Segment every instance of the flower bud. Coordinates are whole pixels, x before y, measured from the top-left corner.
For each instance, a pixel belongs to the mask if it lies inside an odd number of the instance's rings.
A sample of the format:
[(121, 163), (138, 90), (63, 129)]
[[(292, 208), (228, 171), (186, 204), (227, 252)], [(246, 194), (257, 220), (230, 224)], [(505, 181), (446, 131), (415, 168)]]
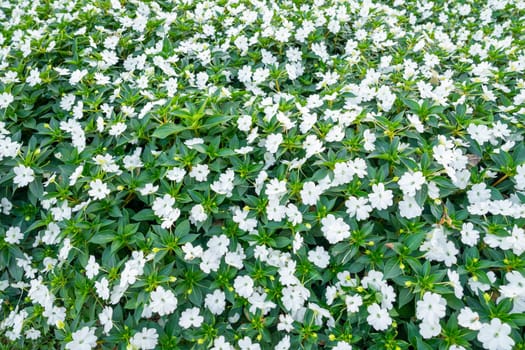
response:
[(483, 297), (485, 301), (486, 302), (488, 303), (491, 299), (491, 297), (488, 293), (484, 293), (483, 296)]

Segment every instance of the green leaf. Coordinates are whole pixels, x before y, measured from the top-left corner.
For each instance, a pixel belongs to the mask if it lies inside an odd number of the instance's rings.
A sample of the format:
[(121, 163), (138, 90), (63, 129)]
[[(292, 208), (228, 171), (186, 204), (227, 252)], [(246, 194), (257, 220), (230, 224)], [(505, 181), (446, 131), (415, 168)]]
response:
[(188, 298), (193, 304), (197, 306), (201, 306), (203, 301), (203, 294), (200, 288), (196, 286), (191, 290), (191, 293), (189, 293)]
[(384, 278), (387, 279), (392, 279), (402, 274), (402, 272), (396, 259), (392, 258), (385, 263), (383, 270), (384, 272)]
[(189, 130), (187, 129), (189, 128), (181, 125), (177, 125), (171, 122), (164, 124), (159, 127), (153, 132), (152, 136), (155, 138), (163, 139), (171, 135), (179, 133), (185, 130)]
[(292, 243), (292, 241), (289, 237), (281, 236), (277, 236), (279, 237), (275, 237), (275, 242), (274, 246), (277, 248), (281, 249), (286, 247), (287, 246)]
[(190, 230), (190, 225), (188, 220), (184, 220), (176, 224), (175, 232), (175, 236), (179, 237), (180, 238), (188, 234)]
[(398, 308), (402, 308), (403, 306), (407, 304), (414, 299), (414, 293), (413, 293), (407, 288), (402, 288), (399, 294), (398, 303)]
[(153, 210), (149, 209), (144, 209), (132, 216), (132, 220), (137, 221), (150, 221), (155, 220), (156, 217), (155, 216)]
[(402, 98), (401, 101), (402, 99), (403, 104), (404, 104), (412, 111), (416, 113), (418, 113), (420, 109), (420, 108), (419, 104), (415, 101), (407, 99)]
[(101, 231), (96, 233), (89, 241), (90, 243), (97, 244), (104, 244), (108, 243), (112, 241), (116, 238), (115, 232), (111, 231), (107, 230), (109, 231)]
[(219, 125), (225, 123), (230, 120), (235, 116), (231, 115), (227, 115), (225, 116), (218, 116), (212, 117), (207, 119), (205, 124), (202, 127), (206, 129), (210, 129), (211, 128)]

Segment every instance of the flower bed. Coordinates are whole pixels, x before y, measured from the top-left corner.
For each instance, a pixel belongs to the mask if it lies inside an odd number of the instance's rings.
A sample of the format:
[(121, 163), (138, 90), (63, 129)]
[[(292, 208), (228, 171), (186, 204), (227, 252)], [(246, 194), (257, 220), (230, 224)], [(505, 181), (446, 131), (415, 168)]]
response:
[(523, 350), (525, 318), (525, 149), (523, 141), (525, 113), (525, 1), (361, 1), (347, 0), (283, 1), (235, 0), (125, 1), (114, 0), (14, 1), (0, 2), (0, 300), (0, 348), (9, 349), (452, 349)]

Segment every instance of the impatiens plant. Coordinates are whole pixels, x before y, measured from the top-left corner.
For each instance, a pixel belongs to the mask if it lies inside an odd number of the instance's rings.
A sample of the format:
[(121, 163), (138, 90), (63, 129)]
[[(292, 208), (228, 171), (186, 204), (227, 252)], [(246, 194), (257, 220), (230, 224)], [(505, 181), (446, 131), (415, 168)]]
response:
[(412, 1), (332, 0), (299, 1), (233, 0), (128, 1), (120, 0), (8, 0), (0, 3), (0, 349), (241, 349), (381, 349), (500, 350), (525, 349), (525, 1), (519, 0)]

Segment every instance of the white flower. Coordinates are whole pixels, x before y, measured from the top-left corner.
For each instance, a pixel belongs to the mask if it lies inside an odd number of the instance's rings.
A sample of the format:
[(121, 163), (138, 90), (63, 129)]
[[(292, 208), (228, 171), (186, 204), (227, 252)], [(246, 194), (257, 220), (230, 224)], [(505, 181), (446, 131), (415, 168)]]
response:
[(213, 347), (209, 350), (233, 350), (235, 349), (230, 343), (226, 341), (225, 337), (221, 335), (217, 338), (214, 339)]
[(4, 92), (0, 94), (0, 109), (7, 108), (14, 100), (14, 98), (12, 94), (8, 92)]
[(47, 272), (52, 271), (57, 264), (58, 262), (58, 260), (50, 257), (45, 257), (42, 263), (44, 267), (43, 272)]
[(426, 258), (432, 261), (443, 261), (448, 268), (457, 262), (457, 255), (459, 252), (452, 241), (447, 241), (447, 235), (446, 231), (443, 226), (439, 225), (434, 225), (434, 227), (427, 235), (425, 242), (420, 246), (420, 250), (426, 252), (425, 255)]
[(461, 242), (469, 246), (475, 246), (478, 242), (480, 234), (480, 232), (474, 229), (474, 225), (469, 222), (467, 222), (462, 224), (461, 235)]
[[(511, 299), (519, 298), (525, 296), (525, 277), (518, 271), (513, 271), (505, 274), (506, 279), (509, 283), (505, 285), (500, 286), (500, 292), (502, 297), (507, 298), (513, 298)], [(516, 299), (514, 302), (516, 303)]]
[(157, 346), (158, 340), (158, 334), (156, 329), (152, 328), (148, 329), (144, 327), (141, 332), (136, 333), (130, 340), (130, 344), (135, 347), (141, 350), (153, 350)]
[(492, 350), (511, 350), (515, 343), (513, 339), (509, 336), (511, 331), (511, 327), (504, 323), (503, 324), (499, 318), (495, 318), (491, 320), (490, 324), (484, 324), (479, 331), (477, 338), (482, 344), (485, 349)]
[(99, 154), (93, 158), (93, 161), (98, 165), (99, 165), (102, 170), (109, 173), (115, 173), (119, 176), (122, 172), (116, 162), (112, 155), (108, 154), (101, 155)]
[(293, 329), (293, 324), (294, 320), (293, 319), (290, 315), (286, 314), (281, 314), (279, 317), (279, 322), (277, 326), (277, 330), (281, 331), (283, 330), (287, 332), (288, 333), (292, 331)]
[(113, 327), (113, 323), (112, 318), (113, 314), (113, 310), (110, 306), (106, 306), (99, 315), (99, 320), (101, 324), (104, 328), (104, 332), (107, 336)]
[(250, 131), (252, 123), (252, 117), (249, 115), (244, 115), (240, 117), (239, 117), (237, 121), (238, 129), (241, 131), (247, 132)]
[(489, 141), (493, 136), (491, 130), (485, 125), (479, 124), (481, 125), (469, 124), (468, 129), (467, 127), (467, 132), (473, 140), (475, 140), (481, 147), (485, 143)]
[(219, 269), (222, 255), (220, 255), (215, 251), (212, 249), (208, 249), (204, 251), (203, 252), (201, 258), (201, 262), (199, 265), (200, 269), (207, 274), (211, 272), (212, 271), (216, 271)]
[(277, 200), (270, 200), (266, 208), (266, 212), (268, 220), (278, 222), (284, 219), (286, 215), (286, 206), (282, 205), (281, 206)]
[(269, 135), (268, 135), (266, 140), (265, 145), (266, 148), (269, 153), (276, 153), (279, 147), (283, 140), (283, 135), (281, 134), (271, 134)]
[(438, 323), (441, 318), (445, 316), (447, 303), (445, 299), (440, 295), (435, 293), (429, 292), (424, 292), (423, 299), (418, 301), (416, 304), (416, 316), (419, 320), (423, 320), (424, 322), (434, 324)]
[(104, 300), (108, 300), (110, 298), (109, 281), (104, 277), (99, 281), (95, 281), (95, 286), (96, 292), (99, 297)]
[(308, 182), (305, 182), (301, 191), (300, 192), (302, 202), (306, 205), (316, 205), (316, 204), (319, 199), (322, 192), (320, 187), (316, 186), (315, 182), (310, 181), (306, 181)]
[(131, 285), (135, 283), (138, 277), (138, 276), (142, 275), (146, 261), (144, 257), (144, 253), (141, 251), (132, 251), (132, 258), (126, 262), (123, 271), (122, 270), (119, 286), (124, 289)]
[(188, 148), (193, 149), (193, 147), (192, 146), (196, 145), (200, 145), (204, 144), (204, 140), (201, 138), (191, 138), (193, 139), (186, 140), (184, 143)]
[(275, 347), (274, 350), (288, 350), (290, 347), (290, 337), (289, 335), (285, 335), (279, 342)]
[(419, 206), (414, 197), (406, 196), (398, 203), (400, 216), (409, 219), (415, 218), (421, 215), (423, 211), (423, 208)]
[(159, 188), (159, 186), (155, 185), (154, 185), (151, 183), (147, 183), (143, 188), (139, 189), (141, 195), (145, 196), (153, 194), (155, 194)]
[(326, 268), (329, 265), (330, 255), (322, 246), (318, 246), (313, 250), (309, 250), (308, 255), (308, 260), (318, 267), (322, 269)]
[(319, 140), (316, 135), (308, 135), (302, 145), (306, 152), (305, 158), (310, 158), (312, 155), (317, 154), (322, 152), (326, 149), (323, 145), (322, 141)]
[(338, 341), (334, 349), (341, 350), (351, 350), (353, 349), (351, 345), (344, 341)]
[(199, 308), (195, 307), (192, 307), (194, 308), (184, 310), (181, 315), (179, 320), (179, 324), (182, 328), (187, 329), (191, 327), (200, 327), (204, 319), (199, 313)]
[(436, 336), (440, 334), (442, 329), (440, 324), (437, 322), (427, 321), (423, 321), (419, 326), (421, 335), (424, 339), (428, 339)]
[(330, 130), (326, 135), (324, 139), (328, 142), (338, 142), (343, 140), (345, 136), (343, 129), (340, 125), (334, 125)]
[(190, 212), (190, 223), (195, 224), (203, 222), (208, 218), (208, 216), (205, 211), (203, 206), (200, 204), (196, 204), (198, 205), (193, 206)]
[(409, 121), (411, 126), (413, 126), (419, 133), (423, 133), (424, 131), (424, 126), (416, 115), (408, 113), (407, 118)]
[(387, 329), (392, 323), (392, 319), (388, 313), (387, 309), (383, 309), (376, 303), (375, 303), (367, 307), (368, 314), (367, 321), (376, 331), (383, 331)]
[(453, 344), (454, 345), (452, 345), (447, 349), (450, 350), (465, 350), (467, 349), (462, 346)]
[(59, 254), (58, 256), (60, 261), (62, 261), (66, 260), (68, 256), (70, 251), (73, 247), (71, 244), (71, 240), (69, 238), (65, 238), (63, 242), (62, 248), (60, 249)]
[(374, 144), (376, 140), (376, 135), (368, 129), (366, 129), (363, 134), (365, 142), (364, 145), (364, 149), (369, 152), (373, 152), (375, 149), (375, 144)]
[(393, 204), (393, 194), (391, 190), (385, 190), (385, 185), (382, 183), (372, 185), (372, 193), (369, 194), (368, 197), (370, 204), (374, 209), (382, 210), (386, 209)]
[(122, 134), (127, 128), (126, 124), (121, 122), (120, 122), (113, 125), (112, 125), (108, 133), (112, 136), (118, 136)]
[(486, 292), (487, 291), (491, 288), (491, 284), (495, 283), (497, 278), (495, 274), (492, 270), (487, 272), (487, 276), (488, 278), (490, 283), (488, 284), (483, 283), (476, 279), (475, 281), (473, 277), (469, 278), (468, 283), (470, 288), (478, 295), (482, 292)]
[(286, 206), (286, 216), (289, 222), (293, 224), (294, 226), (299, 224), (303, 222), (303, 218), (302, 214), (294, 204), (290, 203)]
[(210, 187), (213, 191), (219, 194), (225, 195), (227, 197), (232, 197), (232, 192), (234, 188), (234, 173), (233, 169), (229, 169), (220, 175), (219, 179), (211, 184)]
[(361, 283), (364, 288), (372, 288), (378, 291), (385, 282), (383, 279), (384, 275), (381, 271), (371, 270), (370, 270), (367, 275), (363, 279), (362, 277)]
[(376, 96), (380, 103), (380, 107), (385, 111), (389, 111), (394, 103), (396, 98), (395, 94), (391, 92), (390, 88), (386, 85), (382, 85), (378, 90)]
[(241, 350), (259, 350), (261, 349), (260, 345), (256, 343), (252, 343), (251, 339), (247, 336), (245, 336), (245, 337), (239, 340), (238, 344)]
[(330, 214), (321, 220), (322, 227), (321, 229), (325, 237), (330, 244), (335, 244), (346, 239), (350, 237), (350, 226), (344, 222), (342, 218), (335, 218), (335, 215)]
[(265, 190), (265, 194), (268, 196), (270, 200), (274, 199), (275, 200), (279, 200), (287, 191), (286, 185), (286, 181), (279, 181), (278, 179), (274, 178), (273, 177), (266, 185)]
[(303, 237), (299, 234), (301, 233), (296, 232), (294, 236), (294, 239), (292, 243), (292, 249), (294, 254), (296, 254), (302, 246), (304, 241)]
[(337, 284), (347, 287), (353, 287), (357, 286), (357, 281), (356, 279), (352, 279), (350, 273), (347, 271), (342, 271), (337, 274), (337, 280), (338, 280)]
[(1, 212), (5, 215), (10, 215), (11, 210), (13, 207), (12, 203), (6, 197), (2, 197), (0, 201), (0, 206)]
[(473, 311), (468, 307), (463, 307), (460, 312), (457, 318), (458, 320), (458, 324), (463, 327), (473, 330), (477, 330), (481, 329), (482, 325), (478, 318), (480, 318), (478, 313)]
[(368, 198), (364, 197), (359, 197), (350, 196), (348, 200), (344, 202), (347, 209), (346, 211), (350, 217), (355, 217), (359, 221), (368, 219), (369, 214), (372, 210), (372, 206), (368, 205)]
[(388, 310), (392, 309), (394, 301), (396, 300), (396, 293), (393, 287), (384, 283), (380, 286), (380, 291), (382, 295), (381, 306), (382, 308), (386, 308)]
[(169, 290), (165, 290), (162, 286), (158, 286), (155, 291), (152, 292), (150, 296), (150, 303), (149, 305), (152, 311), (157, 313), (161, 316), (167, 315), (173, 313), (177, 306), (177, 299), (173, 293), (173, 292)]
[(140, 158), (141, 153), (143, 148), (137, 147), (134, 152), (130, 155), (125, 156), (123, 160), (125, 170), (131, 171), (135, 169), (143, 167), (143, 164)]
[(201, 257), (203, 253), (203, 249), (202, 247), (198, 245), (194, 247), (191, 243), (187, 242), (181, 248), (182, 250), (185, 254), (184, 258), (186, 261), (190, 261), (198, 257)]
[(252, 278), (249, 276), (244, 275), (246, 276), (237, 276), (234, 281), (234, 288), (237, 294), (238, 294), (242, 297), (249, 298), (253, 292), (254, 283)]
[(13, 180), (13, 183), (17, 185), (17, 187), (22, 187), (26, 186), (33, 181), (34, 181), (34, 172), (32, 168), (24, 166), (25, 165), (20, 165), (12, 169), (14, 170), (15, 176)]
[(413, 173), (411, 172), (405, 172), (401, 177), (398, 182), (398, 184), (405, 196), (413, 197), (416, 195), (416, 191), (421, 189), (422, 185), (426, 182), (422, 172), (418, 171)]
[(224, 259), (225, 263), (238, 269), (242, 269), (244, 265), (243, 264), (244, 258), (245, 260), (246, 256), (244, 253), (244, 249), (241, 247), (243, 246), (238, 246), (236, 251), (234, 252), (227, 252)]
[(514, 178), (514, 179), (516, 182), (516, 187), (515, 185), (516, 190), (525, 190), (525, 164), (521, 164), (516, 167), (516, 174)]
[(166, 173), (166, 176), (169, 180), (177, 182), (181, 182), (186, 174), (186, 171), (182, 168), (174, 167), (176, 168), (173, 168)]
[(70, 93), (63, 96), (60, 102), (60, 106), (63, 110), (67, 111), (71, 111), (72, 108), (75, 102), (75, 95), (71, 93)]
[(455, 271), (448, 269), (447, 272), (448, 277), (454, 289), (455, 296), (460, 300), (463, 296), (463, 288), (460, 281), (459, 276), (459, 274)]
[(224, 292), (218, 289), (213, 292), (214, 293), (208, 294), (206, 295), (205, 300), (205, 306), (209, 309), (211, 313), (215, 315), (219, 315), (223, 313), (225, 309), (226, 305), (225, 294)]
[(348, 312), (354, 313), (359, 311), (359, 307), (363, 304), (363, 300), (361, 296), (357, 294), (355, 295), (347, 295), (345, 298), (345, 302), (347, 309)]
[(90, 182), (89, 187), (90, 185), (90, 191), (89, 189), (88, 194), (96, 200), (100, 200), (105, 198), (110, 192), (109, 188), (108, 188), (107, 184), (103, 183), (100, 179), (96, 179), (96, 180)]
[(189, 174), (190, 177), (195, 178), (197, 182), (202, 182), (206, 181), (208, 174), (210, 173), (208, 165), (204, 164), (198, 164), (194, 166), (193, 166)]
[(25, 335), (28, 339), (35, 340), (39, 339), (41, 335), (41, 333), (40, 331), (33, 328), (29, 328), (25, 333)]
[(168, 194), (165, 194), (161, 199), (160, 197), (155, 199), (152, 206), (152, 210), (153, 210), (155, 215), (162, 218), (165, 217), (169, 216), (173, 209), (173, 205), (175, 204), (175, 199)]
[(67, 343), (65, 348), (69, 350), (90, 350), (97, 346), (97, 338), (95, 335), (95, 328), (84, 327), (77, 331), (72, 334), (72, 338), (73, 340)]
[(474, 204), (480, 202), (485, 202), (491, 199), (491, 193), (490, 189), (488, 189), (485, 183), (480, 183), (472, 185), (471, 189), (467, 191), (467, 195), (469, 203)]
[(69, 81), (70, 84), (75, 85), (79, 83), (86, 74), (87, 76), (88, 71), (85, 69), (83, 70), (76, 70), (72, 72)]
[(10, 244), (19, 244), (24, 237), (24, 236), (19, 227), (11, 227), (6, 231), (4, 241)]
[(83, 167), (83, 163), (82, 165), (78, 166), (74, 171), (69, 177), (69, 182), (70, 186), (74, 186), (79, 178), (82, 176)]
[(100, 266), (96, 261), (94, 256), (92, 255), (90, 255), (87, 265), (85, 266), (86, 272), (86, 276), (90, 279), (92, 279), (98, 274)]
[(214, 236), (210, 238), (210, 239), (207, 243), (208, 248), (220, 257), (221, 257), (228, 252), (228, 248), (230, 241), (228, 237), (223, 234), (219, 236)]
[(43, 313), (43, 316), (47, 318), (47, 322), (49, 325), (53, 325), (58, 326), (64, 322), (66, 315), (66, 309), (63, 307), (59, 307), (51, 305), (47, 305)]

